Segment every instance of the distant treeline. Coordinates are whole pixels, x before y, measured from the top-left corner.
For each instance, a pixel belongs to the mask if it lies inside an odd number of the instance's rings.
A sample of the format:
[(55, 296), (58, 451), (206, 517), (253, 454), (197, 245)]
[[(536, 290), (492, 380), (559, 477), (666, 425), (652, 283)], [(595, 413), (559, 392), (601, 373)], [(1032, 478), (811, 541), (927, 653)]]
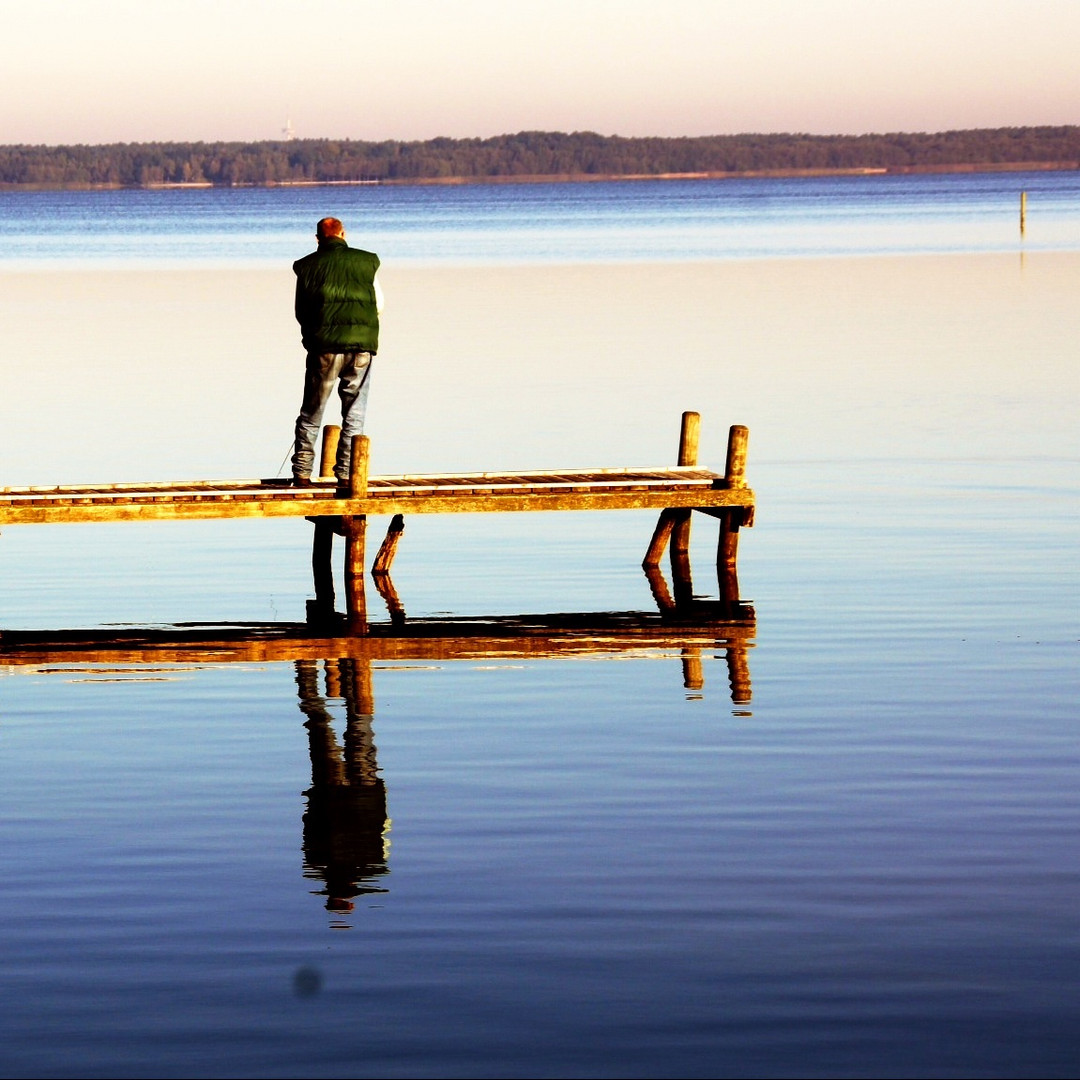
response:
[(350, 140), (312, 139), (242, 143), (146, 143), (62, 146), (0, 145), (0, 184), (46, 187), (151, 186), (168, 184), (257, 185), (373, 181), (391, 182), (490, 181), (515, 178), (757, 174), (880, 169), (894, 171), (1005, 168), (1020, 166), (1080, 168), (1080, 126), (1059, 126), (862, 135), (748, 134), (724, 136), (671, 138), (631, 138), (590, 133), (525, 132), (489, 138), (370, 142)]

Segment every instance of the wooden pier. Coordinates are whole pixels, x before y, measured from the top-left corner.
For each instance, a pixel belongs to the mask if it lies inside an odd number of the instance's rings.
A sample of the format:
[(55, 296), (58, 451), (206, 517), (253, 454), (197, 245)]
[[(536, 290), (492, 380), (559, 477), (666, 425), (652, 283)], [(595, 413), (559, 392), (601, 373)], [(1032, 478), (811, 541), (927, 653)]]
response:
[[(345, 537), (344, 573), (349, 633), (363, 635), (369, 630), (364, 589), (366, 524), (370, 515), (391, 515), (390, 527), (371, 568), (376, 584), (398, 622), (404, 616), (388, 575), (407, 514), (653, 509), (661, 512), (643, 563), (661, 613), (687, 612), (694, 603), (689, 566), (690, 521), (694, 511), (719, 519), (717, 566), (720, 601), (738, 619), (737, 551), (739, 528), (753, 524), (754, 494), (745, 484), (747, 428), (732, 426), (723, 474), (698, 466), (699, 414), (684, 412), (676, 466), (532, 472), (372, 476), (368, 474), (369, 442), (364, 435), (354, 439), (350, 483), (340, 486), (330, 475), (339, 429), (325, 428), (319, 478), (308, 487), (296, 487), (281, 479), (135, 483), (0, 489), (0, 528), (7, 525), (246, 518), (307, 517), (315, 526), (312, 561), (316, 597), (307, 614), (315, 622), (333, 617), (335, 602), (331, 559), (334, 535)], [(673, 590), (668, 590), (658, 568), (665, 549), (670, 543)]]

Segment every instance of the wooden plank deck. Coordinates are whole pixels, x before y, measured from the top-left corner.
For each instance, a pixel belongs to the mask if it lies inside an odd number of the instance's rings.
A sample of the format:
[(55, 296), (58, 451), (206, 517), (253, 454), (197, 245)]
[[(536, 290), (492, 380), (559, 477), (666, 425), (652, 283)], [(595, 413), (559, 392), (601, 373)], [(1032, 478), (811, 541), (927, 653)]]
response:
[(730, 487), (723, 475), (699, 467), (673, 466), (592, 470), (369, 476), (366, 497), (349, 497), (332, 481), (316, 481), (311, 487), (295, 488), (280, 480), (239, 479), (1, 488), (0, 493), (0, 525), (268, 517), (306, 517), (443, 513), (571, 510), (753, 507), (754, 493), (747, 487)]

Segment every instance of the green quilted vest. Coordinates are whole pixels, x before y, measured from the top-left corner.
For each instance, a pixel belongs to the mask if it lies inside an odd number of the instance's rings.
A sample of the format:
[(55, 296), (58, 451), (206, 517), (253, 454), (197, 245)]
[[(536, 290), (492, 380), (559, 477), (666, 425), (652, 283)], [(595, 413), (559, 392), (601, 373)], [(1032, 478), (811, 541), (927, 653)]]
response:
[(373, 253), (349, 247), (342, 238), (332, 237), (320, 241), (318, 250), (295, 262), (293, 268), (297, 276), (295, 315), (301, 327), (304, 348), (310, 352), (378, 351), (379, 320), (375, 302), (374, 279), (381, 260)]

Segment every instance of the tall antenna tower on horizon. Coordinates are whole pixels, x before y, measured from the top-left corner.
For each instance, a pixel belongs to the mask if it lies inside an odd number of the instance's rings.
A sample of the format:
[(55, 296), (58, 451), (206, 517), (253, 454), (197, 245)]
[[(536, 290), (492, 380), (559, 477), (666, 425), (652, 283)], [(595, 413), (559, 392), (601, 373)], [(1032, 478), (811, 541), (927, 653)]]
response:
[(287, 115), (285, 126), (280, 130), (284, 141), (291, 141), (295, 139), (296, 133), (291, 121), (291, 116)]

